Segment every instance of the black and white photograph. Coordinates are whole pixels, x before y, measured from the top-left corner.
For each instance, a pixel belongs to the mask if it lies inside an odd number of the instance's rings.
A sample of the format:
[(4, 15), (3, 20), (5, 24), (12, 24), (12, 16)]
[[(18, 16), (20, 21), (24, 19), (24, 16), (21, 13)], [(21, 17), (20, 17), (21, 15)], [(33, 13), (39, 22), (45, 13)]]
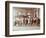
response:
[(24, 30), (22, 31), (27, 30), (33, 30), (38, 29), (36, 30), (40, 29), (40, 8), (23, 8), (13, 7), (13, 24), (14, 22), (13, 27), (13, 31), (19, 31), (19, 30), (21, 31)]

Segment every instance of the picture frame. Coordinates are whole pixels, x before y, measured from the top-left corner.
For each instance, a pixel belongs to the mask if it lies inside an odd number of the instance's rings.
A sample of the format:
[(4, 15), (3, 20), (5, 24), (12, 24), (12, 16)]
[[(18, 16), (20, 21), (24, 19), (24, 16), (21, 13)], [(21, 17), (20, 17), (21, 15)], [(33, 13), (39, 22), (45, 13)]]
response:
[[(6, 37), (13, 37), (13, 36), (44, 35), (45, 34), (45, 4), (44, 3), (35, 3), (35, 2), (17, 2), (17, 1), (5, 1), (5, 35)], [(19, 18), (19, 21), (17, 20)], [(24, 21), (22, 19), (25, 19)], [(34, 10), (32, 11), (32, 10)], [(34, 20), (34, 19), (36, 19)], [(20, 19), (21, 19), (21, 20)], [(36, 20), (36, 21), (35, 20)], [(21, 21), (21, 22), (20, 21)], [(37, 26), (38, 25), (38, 26)]]

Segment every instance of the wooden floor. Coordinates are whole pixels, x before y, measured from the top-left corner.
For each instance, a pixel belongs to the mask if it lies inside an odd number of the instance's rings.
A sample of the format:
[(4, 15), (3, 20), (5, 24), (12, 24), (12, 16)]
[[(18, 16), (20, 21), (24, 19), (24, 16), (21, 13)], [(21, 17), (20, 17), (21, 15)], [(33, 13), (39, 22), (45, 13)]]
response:
[(13, 29), (13, 31), (19, 31), (30, 30), (39, 30), (40, 28), (40, 26), (23, 26), (25, 25), (21, 26), (15, 26), (14, 24)]

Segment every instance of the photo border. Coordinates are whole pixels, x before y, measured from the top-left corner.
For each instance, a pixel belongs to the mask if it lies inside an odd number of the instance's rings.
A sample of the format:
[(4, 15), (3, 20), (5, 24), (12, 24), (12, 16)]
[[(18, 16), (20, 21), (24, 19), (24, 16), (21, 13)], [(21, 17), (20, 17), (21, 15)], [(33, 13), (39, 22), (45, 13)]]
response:
[[(44, 35), (45, 33), (45, 3), (41, 3), (29, 2), (23, 2), (11, 1), (5, 1), (5, 36), (8, 37), (19, 36), (24, 36), (35, 35)], [(39, 33), (33, 34), (27, 34), (15, 35), (9, 35), (9, 4), (11, 3), (15, 3), (26, 4), (32, 4), (39, 5), (43, 5), (43, 25), (44, 25), (43, 29), (43, 33)]]

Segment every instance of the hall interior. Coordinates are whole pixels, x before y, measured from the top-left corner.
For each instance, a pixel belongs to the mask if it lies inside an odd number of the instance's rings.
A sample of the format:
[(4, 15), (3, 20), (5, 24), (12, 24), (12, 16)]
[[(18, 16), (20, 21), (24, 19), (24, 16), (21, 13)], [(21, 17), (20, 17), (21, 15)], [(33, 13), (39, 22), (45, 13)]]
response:
[(15, 19), (15, 25), (18, 25), (23, 26), (21, 25), (28, 26), (26, 25), (30, 26), (28, 25), (33, 26), (40, 26), (40, 16), (39, 12), (40, 14), (40, 9), (38, 8), (16, 8), (16, 13), (15, 11), (16, 15), (14, 19)]

